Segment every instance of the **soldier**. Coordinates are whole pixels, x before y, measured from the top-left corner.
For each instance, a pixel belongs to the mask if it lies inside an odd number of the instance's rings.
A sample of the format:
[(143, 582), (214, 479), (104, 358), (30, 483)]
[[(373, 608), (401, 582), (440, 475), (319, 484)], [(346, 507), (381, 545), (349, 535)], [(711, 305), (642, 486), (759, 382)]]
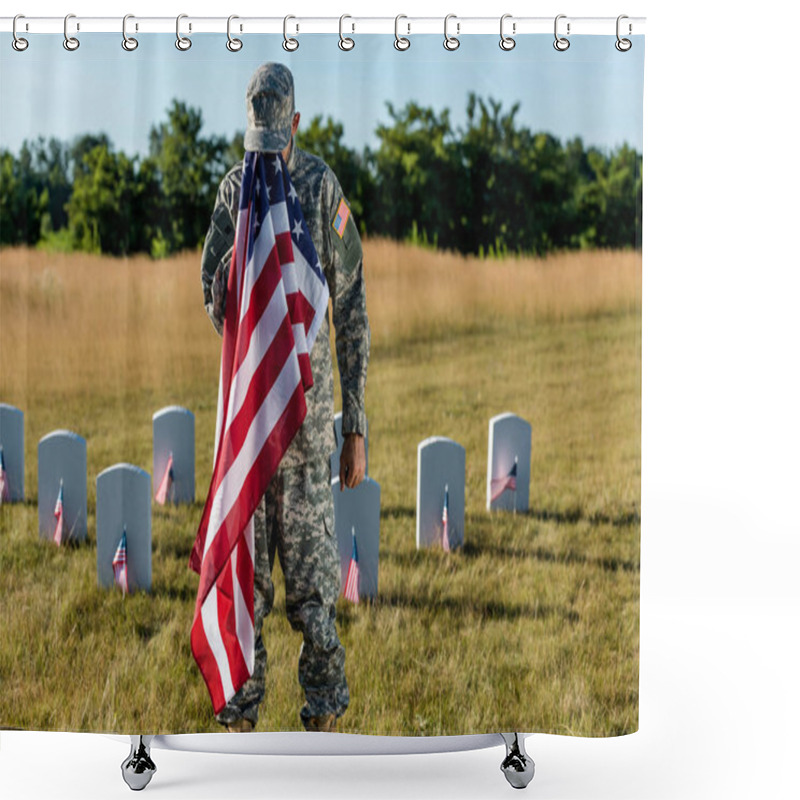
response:
[[(255, 668), (251, 677), (215, 718), (231, 731), (253, 731), (265, 690), (266, 652), (261, 633), (262, 621), (272, 608), (274, 595), (271, 571), (276, 551), (285, 577), (287, 615), (292, 628), (303, 633), (298, 676), (306, 698), (299, 716), (307, 730), (333, 731), (350, 700), (344, 669), (345, 652), (335, 628), (335, 605), (340, 589), (340, 563), (334, 527), (329, 455), (335, 450), (333, 415), (333, 376), (327, 313), (310, 354), (314, 385), (306, 394), (307, 417), (291, 444), (255, 513)], [(282, 152), (329, 287), (343, 402), (342, 428), (344, 437), (340, 466), (343, 487), (354, 488), (363, 480), (365, 469), (364, 435), (366, 426), (364, 396), (369, 349), (369, 338), (360, 237), (337, 178), (323, 160), (297, 148), (294, 137), (301, 119), (294, 106), (294, 81), (289, 68), (277, 63), (266, 63), (255, 71), (246, 91), (247, 125), (244, 141), (245, 150)], [(202, 278), (205, 306), (217, 332), (222, 334), (228, 271), (233, 247), (242, 173), (241, 162), (227, 173), (220, 185), (202, 256)]]

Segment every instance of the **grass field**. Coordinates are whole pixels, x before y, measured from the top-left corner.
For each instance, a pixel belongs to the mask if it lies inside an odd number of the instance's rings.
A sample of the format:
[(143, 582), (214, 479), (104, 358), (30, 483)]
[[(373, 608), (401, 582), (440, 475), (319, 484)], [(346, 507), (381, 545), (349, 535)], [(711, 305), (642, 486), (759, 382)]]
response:
[[(379, 600), (372, 605), (339, 603), (339, 629), (347, 651), (352, 703), (339, 728), (342, 732), (429, 735), (519, 730), (604, 736), (637, 729), (640, 491), (641, 255), (633, 252), (575, 253), (537, 260), (482, 261), (380, 241), (365, 244), (368, 304), (373, 337), (367, 396), (370, 431), (370, 473), (382, 490)], [(198, 578), (186, 568), (211, 470), (220, 342), (202, 310), (197, 253), (157, 262), (9, 249), (0, 251), (0, 400), (25, 410), (27, 503), (0, 507), (0, 727), (129, 732), (218, 731), (203, 680), (190, 654), (189, 635)], [(152, 413), (167, 404), (185, 405), (196, 414), (198, 504), (153, 509), (153, 592), (126, 597), (96, 588), (94, 507), (96, 474), (121, 460), (152, 470)], [(59, 427), (84, 435), (88, 443), (89, 544), (60, 549), (37, 540), (36, 449), (39, 438)], [(430, 435), (449, 436), (466, 446), (466, 546), (455, 554), (415, 550), (416, 446)], [(521, 415), (534, 427), (530, 513), (489, 515), (485, 510), (485, 477), (489, 418), (506, 410)], [(302, 694), (295, 677), (300, 639), (285, 622), (281, 577), (278, 569), (276, 605), (264, 631), (269, 657), (267, 694), (257, 730), (298, 730)]]

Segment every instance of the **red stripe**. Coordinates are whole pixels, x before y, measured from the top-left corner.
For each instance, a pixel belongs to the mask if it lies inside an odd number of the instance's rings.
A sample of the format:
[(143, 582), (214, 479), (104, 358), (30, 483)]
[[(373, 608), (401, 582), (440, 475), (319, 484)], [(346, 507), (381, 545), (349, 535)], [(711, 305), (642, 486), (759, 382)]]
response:
[[(238, 550), (237, 569), (237, 573), (236, 577), (243, 597), (248, 610), (252, 610), (254, 606), (254, 567), (252, 559), (244, 537), (242, 537)], [(253, 624), (253, 617), (251, 613), (250, 620)]]
[(316, 314), (316, 310), (301, 291), (298, 291), (293, 293), (287, 294), (287, 303), (293, 324), (303, 323), (306, 334), (310, 328)]
[(306, 390), (310, 389), (313, 385), (313, 377), (311, 367), (310, 356), (306, 353), (302, 353), (297, 356), (300, 369), (301, 381), (304, 388)]
[(276, 244), (281, 264), (289, 263), (294, 261), (294, 244), (293, 244), (291, 232), (288, 231), (276, 234)]

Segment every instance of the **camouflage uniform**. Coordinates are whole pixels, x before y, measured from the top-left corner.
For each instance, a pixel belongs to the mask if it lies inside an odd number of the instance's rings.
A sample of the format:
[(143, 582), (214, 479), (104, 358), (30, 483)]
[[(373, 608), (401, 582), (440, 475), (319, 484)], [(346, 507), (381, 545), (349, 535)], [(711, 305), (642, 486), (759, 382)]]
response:
[[(254, 674), (216, 718), (225, 725), (244, 717), (256, 723), (259, 703), (263, 700), (266, 653), (261, 634), (262, 621), (272, 608), (274, 591), (270, 575), (276, 549), (285, 576), (287, 615), (292, 627), (304, 633), (299, 665), (299, 679), (307, 698), (300, 715), (305, 723), (311, 716), (343, 715), (350, 699), (344, 671), (344, 651), (335, 628), (335, 604), (340, 588), (340, 565), (333, 520), (333, 504), (330, 480), (330, 455), (335, 449), (333, 418), (333, 374), (327, 313), (310, 354), (314, 386), (306, 393), (307, 417), (291, 444), (255, 515), (255, 628), (257, 633)], [(361, 245), (355, 222), (350, 214), (341, 236), (333, 226), (344, 197), (337, 178), (324, 161), (293, 146), (287, 165), (330, 290), (343, 401), (343, 433), (366, 433), (364, 398), (369, 345)], [(242, 176), (241, 163), (229, 171), (220, 185), (202, 256), (202, 279), (206, 309), (217, 331), (221, 334), (223, 317), (215, 316), (211, 287), (217, 270), (227, 286)]]

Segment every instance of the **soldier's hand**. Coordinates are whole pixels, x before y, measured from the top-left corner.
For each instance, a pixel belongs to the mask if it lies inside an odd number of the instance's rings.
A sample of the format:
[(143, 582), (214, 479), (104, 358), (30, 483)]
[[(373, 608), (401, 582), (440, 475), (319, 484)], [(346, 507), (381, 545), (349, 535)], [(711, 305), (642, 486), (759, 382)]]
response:
[(361, 434), (350, 433), (345, 436), (340, 459), (340, 488), (342, 492), (345, 486), (352, 489), (358, 486), (365, 477), (366, 462), (364, 438)]
[(213, 305), (213, 312), (215, 320), (222, 326), (224, 322), (225, 310), (225, 306), (226, 286), (224, 278), (222, 264), (216, 269), (212, 283), (211, 290)]

